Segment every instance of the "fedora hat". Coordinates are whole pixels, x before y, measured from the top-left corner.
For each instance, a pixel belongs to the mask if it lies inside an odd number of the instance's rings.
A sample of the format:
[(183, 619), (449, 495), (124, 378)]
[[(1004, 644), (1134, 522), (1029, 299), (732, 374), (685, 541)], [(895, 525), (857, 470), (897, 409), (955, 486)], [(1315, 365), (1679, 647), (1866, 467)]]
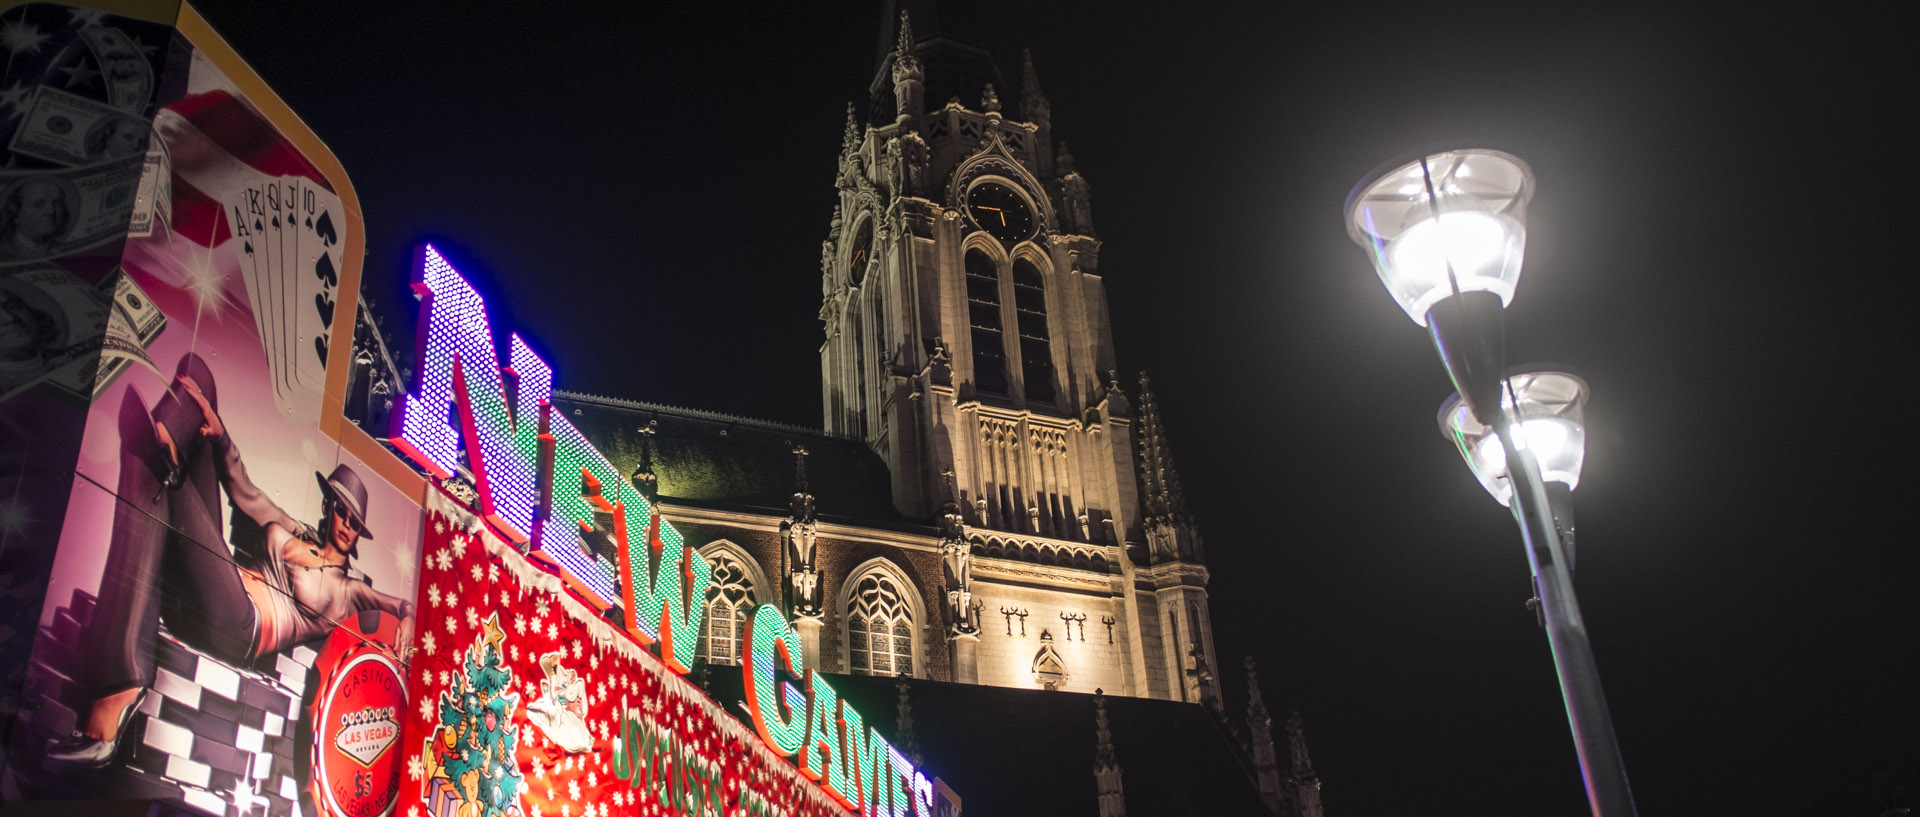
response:
[(374, 538), (365, 523), (368, 494), (363, 482), (349, 466), (342, 464), (336, 467), (329, 476), (316, 472), (316, 477), (324, 495), (333, 500), (344, 509), (349, 520), (361, 538), (370, 540)]

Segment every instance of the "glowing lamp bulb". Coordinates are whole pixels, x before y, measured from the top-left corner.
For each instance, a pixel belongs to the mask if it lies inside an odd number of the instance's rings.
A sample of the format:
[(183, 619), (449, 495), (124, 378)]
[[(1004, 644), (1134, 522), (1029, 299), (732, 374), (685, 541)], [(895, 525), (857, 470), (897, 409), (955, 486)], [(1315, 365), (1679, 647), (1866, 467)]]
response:
[[(1588, 388), (1582, 379), (1560, 372), (1530, 372), (1510, 375), (1503, 391), (1503, 409), (1517, 421), (1512, 425), (1515, 449), (1532, 456), (1544, 481), (1564, 483), (1570, 489), (1578, 487), (1584, 456), (1584, 407)], [(1456, 393), (1442, 405), (1438, 420), (1442, 434), (1454, 442), (1484, 488), (1504, 506), (1510, 503), (1513, 490), (1509, 476), (1506, 453), (1496, 430), (1479, 422)]]
[(1487, 291), (1499, 294), (1503, 305), (1511, 301), (1520, 274), (1525, 242), (1525, 208), (1535, 185), (1528, 166), (1509, 154), (1487, 150), (1457, 150), (1428, 155), (1364, 179), (1347, 201), (1347, 219), (1350, 236), (1368, 250), (1384, 286), (1415, 322), (1426, 326), (1428, 310), (1441, 299), (1460, 292)]

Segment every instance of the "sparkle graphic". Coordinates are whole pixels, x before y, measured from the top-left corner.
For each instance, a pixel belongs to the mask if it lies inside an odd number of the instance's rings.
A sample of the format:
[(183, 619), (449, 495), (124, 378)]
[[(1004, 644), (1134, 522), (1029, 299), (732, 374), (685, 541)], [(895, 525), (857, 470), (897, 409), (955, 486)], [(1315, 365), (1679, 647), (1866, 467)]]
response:
[(103, 19), (106, 13), (103, 9), (72, 9), (69, 11), (70, 17), (70, 26), (82, 29), (99, 27), (103, 25)]
[(23, 117), (26, 104), (30, 101), (36, 89), (21, 82), (4, 91), (0, 91), (0, 107), (9, 110), (8, 121), (17, 121)]
[(4, 47), (11, 51), (13, 57), (25, 54), (35, 54), (49, 39), (49, 35), (45, 34), (36, 26), (29, 25), (23, 21), (11, 21), (0, 27), (0, 47)]

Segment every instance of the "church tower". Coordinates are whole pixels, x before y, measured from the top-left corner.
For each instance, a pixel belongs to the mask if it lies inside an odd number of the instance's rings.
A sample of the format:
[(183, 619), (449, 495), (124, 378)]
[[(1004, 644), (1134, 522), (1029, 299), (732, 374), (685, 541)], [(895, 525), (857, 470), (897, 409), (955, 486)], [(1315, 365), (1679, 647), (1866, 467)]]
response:
[[(1023, 53), (1018, 86), (1007, 84), (994, 57), (962, 28), (977, 12), (932, 0), (887, 2), (876, 71), (865, 106), (849, 104), (835, 179), (837, 200), (821, 252), (823, 415), (828, 435), (864, 441), (888, 465), (895, 508), (908, 518), (941, 522), (975, 554), (1014, 561), (1054, 553), (1054, 562), (1106, 574), (1121, 622), (1106, 622), (1108, 639), (1119, 637), (1131, 694), (1219, 705), (1200, 536), (1186, 512), (1159, 411), (1142, 376), (1138, 414), (1120, 385), (1088, 185), (1060, 140), (1032, 55)], [(949, 638), (955, 677), (968, 678), (978, 626), (957, 608)], [(961, 586), (949, 598), (971, 599)]]

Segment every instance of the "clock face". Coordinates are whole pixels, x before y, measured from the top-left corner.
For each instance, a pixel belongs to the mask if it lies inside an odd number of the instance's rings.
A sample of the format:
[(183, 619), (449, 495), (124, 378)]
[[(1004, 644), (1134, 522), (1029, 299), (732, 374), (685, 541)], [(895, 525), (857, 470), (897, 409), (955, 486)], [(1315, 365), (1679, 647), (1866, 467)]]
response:
[(863, 223), (855, 238), (848, 260), (848, 278), (854, 285), (861, 284), (871, 259), (871, 248), (873, 231), (872, 220)]
[(977, 225), (1003, 242), (1014, 243), (1028, 238), (1034, 232), (1034, 220), (1032, 212), (1025, 199), (1011, 188), (997, 183), (987, 182), (973, 186), (967, 196), (967, 210)]

